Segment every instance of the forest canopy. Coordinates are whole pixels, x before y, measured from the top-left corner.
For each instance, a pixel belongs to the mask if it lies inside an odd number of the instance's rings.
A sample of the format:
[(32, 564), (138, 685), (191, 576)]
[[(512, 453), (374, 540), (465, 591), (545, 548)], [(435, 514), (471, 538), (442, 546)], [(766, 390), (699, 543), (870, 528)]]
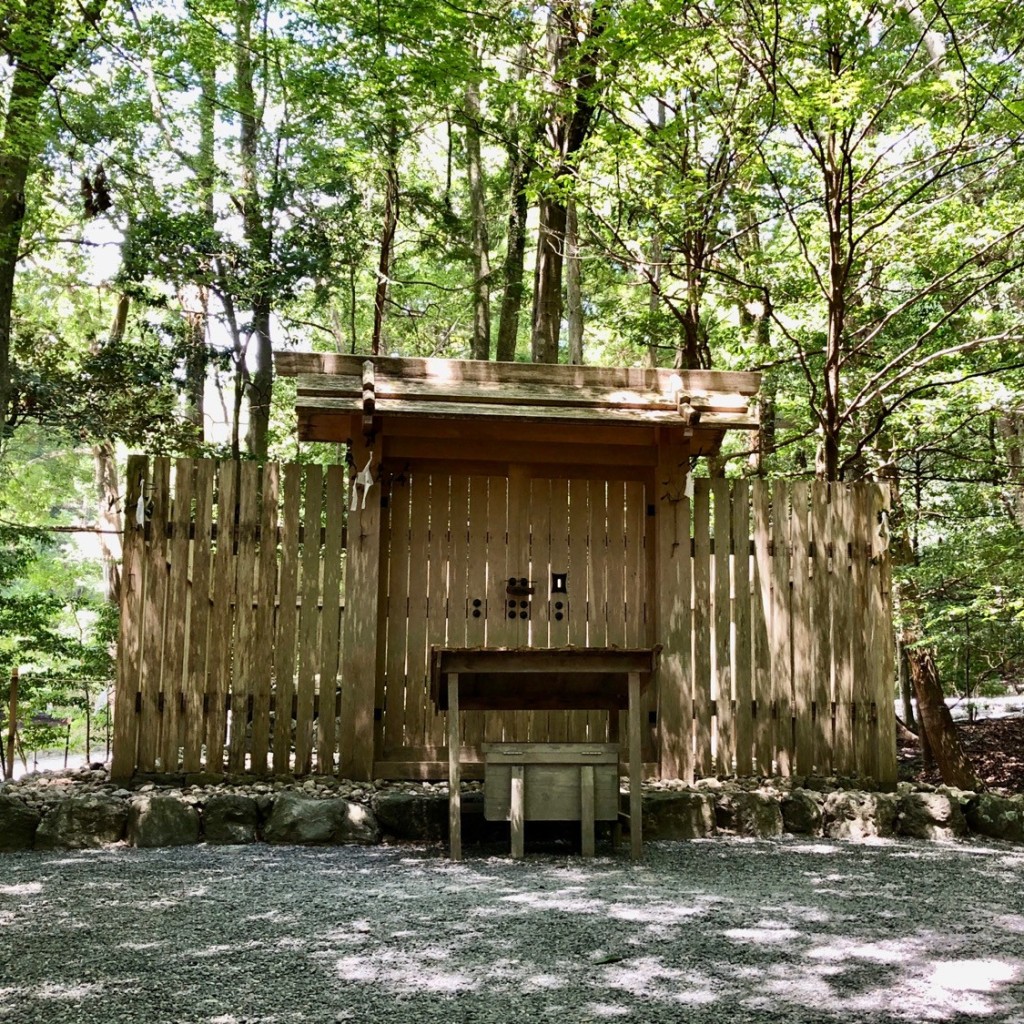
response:
[[(693, 0), (562, 0), (479, 4), (431, 0), (8, 0), (0, 17), (0, 402), (3, 415), (1, 520), (17, 529), (88, 523), (115, 535), (119, 520), (118, 461), (126, 451), (276, 457), (296, 454), (288, 385), (274, 380), (272, 349), (759, 370), (762, 429), (698, 472), (892, 481), (897, 499), (892, 527), (911, 645), (937, 646), (943, 679), (963, 689), (1024, 684), (1024, 20), (1024, 8), (1010, 0)], [(44, 510), (12, 482), (39, 461), (92, 482), (89, 512), (70, 498)], [(31, 576), (26, 534), (0, 534), (13, 575)], [(103, 543), (107, 596), (116, 597), (116, 545)]]

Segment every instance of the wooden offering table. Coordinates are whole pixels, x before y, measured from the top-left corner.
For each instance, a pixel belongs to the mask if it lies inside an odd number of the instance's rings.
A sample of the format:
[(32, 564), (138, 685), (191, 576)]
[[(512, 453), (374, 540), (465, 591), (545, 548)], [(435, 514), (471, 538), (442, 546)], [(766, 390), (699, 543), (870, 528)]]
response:
[[(656, 650), (649, 648), (433, 648), (431, 652), (431, 694), (438, 711), (448, 711), (450, 849), (452, 859), (461, 859), (461, 736), (459, 711), (607, 710), (612, 718), (611, 738), (616, 738), (617, 711), (628, 710), (628, 766), (631, 851), (634, 860), (642, 856), (641, 797), (641, 725), (640, 694), (654, 670)], [(512, 778), (517, 778), (524, 764), (519, 764)], [(538, 744), (525, 744), (536, 754)], [(513, 805), (514, 839), (516, 821)], [(522, 814), (521, 791), (518, 806)]]

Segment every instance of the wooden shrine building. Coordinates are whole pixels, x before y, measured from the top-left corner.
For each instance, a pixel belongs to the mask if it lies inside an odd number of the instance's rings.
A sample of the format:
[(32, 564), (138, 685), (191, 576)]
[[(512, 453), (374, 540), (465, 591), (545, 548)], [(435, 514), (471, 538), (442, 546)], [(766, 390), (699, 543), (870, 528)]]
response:
[[(696, 458), (718, 452), (726, 431), (757, 429), (754, 374), (277, 353), (277, 374), (295, 378), (299, 441), (342, 443), (347, 467), (132, 458), (130, 465), (113, 774), (166, 770), (339, 774), (353, 779), (482, 776), (518, 779), (585, 754), (597, 760), (580, 799), (600, 817), (623, 749), (631, 775), (690, 780), (706, 774), (863, 774), (889, 782), (896, 773), (885, 490), (879, 486), (689, 479)], [(533, 745), (545, 745), (546, 766), (534, 763)]]

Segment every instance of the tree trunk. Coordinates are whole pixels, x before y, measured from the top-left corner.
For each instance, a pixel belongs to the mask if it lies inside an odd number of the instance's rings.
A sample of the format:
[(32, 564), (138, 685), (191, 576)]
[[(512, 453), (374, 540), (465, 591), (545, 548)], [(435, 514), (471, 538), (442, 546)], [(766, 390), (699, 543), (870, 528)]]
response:
[[(46, 86), (44, 77), (18, 60), (15, 67), (0, 146), (0, 430), (7, 419), (11, 393), (10, 358), (14, 283), (26, 210), (26, 187), (31, 159), (39, 147), (37, 136), (41, 102)], [(41, 39), (36, 45), (45, 45)]]
[[(531, 349), (534, 362), (557, 362), (562, 313), (562, 283), (567, 215), (564, 185), (574, 174), (573, 161), (589, 135), (593, 122), (599, 53), (593, 46), (569, 73), (567, 63), (570, 53), (579, 49), (582, 38), (591, 41), (603, 28), (596, 23), (600, 15), (597, 4), (590, 10), (590, 23), (572, 0), (559, 0), (549, 6), (547, 37), (549, 61), (547, 90), (551, 96), (546, 130), (547, 146), (552, 158), (553, 180), (540, 199)], [(567, 105), (566, 97), (571, 91), (572, 99)]]
[(915, 719), (913, 700), (913, 687), (910, 676), (910, 667), (907, 647), (903, 635), (897, 638), (897, 667), (900, 693), (902, 705), (903, 719), (908, 729), (916, 733), (919, 727)]
[[(100, 531), (98, 535), (104, 576), (105, 594), (108, 602), (119, 607), (121, 593), (122, 521), (120, 506), (122, 497), (119, 486), (114, 443), (107, 438), (92, 446), (94, 477), (98, 511), (97, 524)], [(130, 302), (128, 296), (122, 294), (119, 299), (109, 335), (111, 341), (116, 342), (124, 338)]]
[(397, 135), (392, 132), (392, 145), (388, 153), (388, 162), (385, 172), (385, 201), (381, 233), (380, 250), (374, 301), (374, 315), (371, 350), (374, 355), (380, 354), (383, 342), (383, 328), (393, 254), (393, 245), (398, 223), (399, 209), (399, 183), (397, 165)]
[(583, 347), (584, 313), (583, 309), (577, 211), (575, 201), (570, 200), (567, 207), (566, 236), (566, 307), (568, 334), (568, 360), (570, 364), (579, 365), (583, 363)]
[[(521, 145), (521, 116), (518, 104), (513, 104), (507, 118), (508, 193), (508, 214), (506, 248), (502, 269), (503, 293), (499, 319), (498, 336), (495, 357), (498, 361), (514, 362), (517, 345), (519, 325), (524, 291), (524, 270), (528, 208), (526, 189), (528, 174), (527, 164)], [(524, 81), (531, 60), (529, 48), (524, 44), (519, 51), (516, 66), (516, 83)]]
[(514, 362), (524, 293), (524, 272), (528, 203), (525, 190), (527, 175), (522, 155), (517, 152), (510, 155), (509, 209), (506, 250), (502, 274), (504, 285), (500, 315), (496, 354), (497, 361)]
[[(207, 339), (210, 294), (208, 285), (204, 280), (185, 285), (180, 291), (179, 298), (185, 320), (186, 343), (185, 374), (186, 418), (196, 427), (196, 443), (201, 446), (205, 440), (205, 391), (209, 354)], [(216, 162), (215, 124), (217, 105), (216, 71), (211, 49), (203, 47), (197, 58), (197, 68), (200, 85), (200, 94), (198, 102), (199, 144), (196, 164), (198, 189), (205, 227), (210, 239), (214, 235), (216, 224), (214, 201)], [(190, 2), (188, 9), (191, 16), (197, 17)], [(215, 45), (215, 38), (206, 40), (210, 46)]]
[(560, 331), (563, 307), (562, 292), (562, 277), (567, 211), (560, 201), (542, 197), (539, 207), (538, 243), (534, 280), (534, 299), (531, 350), (533, 362), (542, 363), (557, 363)]
[(241, 201), (243, 234), (248, 248), (250, 303), (252, 314), (252, 328), (248, 352), (253, 358), (254, 369), (249, 379), (247, 391), (249, 419), (246, 443), (249, 453), (260, 459), (267, 458), (270, 411), (273, 383), (272, 343), (270, 326), (272, 309), (269, 280), (272, 251), (272, 234), (264, 214), (257, 173), (259, 121), (255, 94), (252, 28), (256, 10), (251, 0), (239, 0), (236, 17), (236, 87), (239, 111), (239, 148), (242, 177)]
[(477, 83), (468, 80), (465, 87), (464, 96), (466, 118), (465, 135), (466, 160), (472, 230), (473, 276), (473, 331), (471, 353), (473, 359), (486, 360), (490, 358), (490, 264), (484, 172), (479, 129), (480, 105)]
[(911, 678), (917, 698), (921, 730), (926, 734), (929, 746), (937, 764), (944, 784), (966, 790), (980, 790), (985, 786), (976, 773), (961, 743), (943, 694), (933, 653), (928, 649), (912, 648), (907, 651)]

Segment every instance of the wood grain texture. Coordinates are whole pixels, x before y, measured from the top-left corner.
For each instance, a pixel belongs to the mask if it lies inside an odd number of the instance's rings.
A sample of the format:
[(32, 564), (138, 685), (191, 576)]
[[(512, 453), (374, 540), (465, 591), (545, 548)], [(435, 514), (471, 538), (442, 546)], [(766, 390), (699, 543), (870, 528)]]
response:
[[(339, 740), (337, 725), (337, 710), (339, 697), (340, 671), (342, 561), (342, 534), (345, 515), (346, 475), (343, 466), (333, 465), (327, 469), (325, 485), (325, 532), (323, 552), (320, 668), (319, 673), (319, 711), (317, 723), (317, 771), (321, 774), (332, 774), (336, 771)], [(376, 680), (376, 658), (372, 674)], [(374, 616), (376, 620), (377, 610), (375, 601)]]
[(205, 723), (204, 705), (212, 596), (211, 589), (213, 574), (211, 536), (213, 513), (214, 463), (209, 460), (195, 460), (195, 512), (191, 562), (191, 594), (189, 606), (187, 671), (185, 681), (183, 771), (196, 772), (201, 768)]
[(187, 651), (186, 632), (191, 594), (190, 579), (190, 534), (192, 523), (192, 504), (194, 488), (194, 462), (189, 459), (176, 459), (173, 464), (173, 498), (170, 513), (171, 534), (167, 544), (168, 580), (166, 622), (166, 641), (162, 683), (161, 764), (165, 771), (178, 771), (183, 740), (183, 708)]
[(297, 602), (298, 598), (299, 538), (300, 529), (302, 469), (301, 465), (293, 463), (284, 466), (284, 495), (281, 519), (279, 585), (275, 624), (274, 676), (277, 704), (273, 742), (273, 770), (276, 775), (284, 775), (291, 771), (292, 723), (291, 707), (295, 694), (296, 645), (298, 618)]
[(303, 536), (301, 564), (297, 686), (297, 701), (294, 752), (295, 771), (302, 775), (311, 771), (313, 746), (315, 678), (318, 665), (320, 615), (319, 610), (321, 547), (319, 529), (322, 519), (324, 473), (322, 467), (310, 464), (306, 469), (304, 481), (303, 522)]
[(731, 637), (732, 612), (731, 547), (732, 521), (729, 481), (721, 478), (712, 481), (712, 493), (714, 501), (713, 608), (714, 639), (712, 646), (712, 697), (715, 707), (715, 765), (719, 774), (732, 775), (734, 771), (735, 749)]
[(141, 705), (138, 744), (138, 766), (142, 772), (154, 772), (160, 756), (161, 683), (164, 663), (167, 592), (168, 588), (167, 527), (170, 502), (170, 460), (165, 457), (156, 457), (153, 461), (150, 503), (149, 539), (145, 549), (145, 597), (142, 614)]
[(794, 745), (792, 707), (792, 591), (790, 579), (790, 526), (789, 485), (780, 481), (775, 484), (772, 497), (772, 602), (771, 635), (772, 697), (775, 710), (774, 725), (775, 770), (782, 776), (792, 775), (794, 768)]
[(712, 772), (712, 647), (713, 639), (710, 519), (710, 481), (704, 477), (694, 481), (693, 591), (694, 595), (693, 620), (693, 685), (695, 732), (694, 771), (697, 777), (706, 777)]
[(795, 752), (795, 772), (802, 774), (811, 774), (814, 766), (814, 723), (812, 719), (812, 700), (814, 689), (812, 654), (813, 637), (811, 616), (810, 537), (808, 500), (809, 491), (807, 482), (799, 481), (792, 485), (791, 543), (792, 547), (792, 607), (790, 620), (792, 629), (794, 717), (796, 747)]
[(775, 736), (772, 682), (772, 650), (771, 629), (773, 609), (770, 506), (771, 494), (766, 480), (758, 479), (753, 482), (752, 491), (753, 535), (753, 580), (751, 592), (750, 618), (753, 673), (753, 697), (756, 713), (754, 728), (754, 762), (757, 773), (770, 776), (774, 770), (774, 744)]
[(374, 704), (376, 689), (378, 588), (380, 583), (381, 487), (379, 480), (379, 450), (367, 450), (362, 435), (357, 435), (351, 447), (352, 462), (362, 470), (369, 461), (374, 483), (358, 510), (350, 506), (346, 537), (344, 640), (342, 659), (342, 699), (340, 733), (340, 772), (345, 777), (365, 782), (372, 777), (374, 757)]
[(149, 461), (145, 456), (131, 455), (127, 462), (125, 489), (124, 532), (122, 551), (122, 582), (112, 745), (111, 778), (118, 782), (130, 778), (137, 764), (137, 744), (139, 728), (136, 700), (140, 692), (143, 631), (142, 627), (145, 583), (144, 515), (142, 523), (137, 519), (138, 499), (144, 495)]
[(736, 774), (742, 777), (753, 775), (754, 723), (752, 713), (754, 694), (751, 657), (752, 653), (750, 565), (750, 521), (749, 486), (745, 478), (734, 482), (732, 500), (733, 593), (733, 666), (735, 753)]
[(210, 654), (208, 660), (207, 702), (208, 706), (206, 767), (210, 772), (223, 771), (227, 720), (227, 698), (230, 693), (232, 642), (234, 631), (234, 613), (235, 567), (234, 544), (237, 488), (237, 464), (227, 461), (217, 463), (217, 539), (214, 560), (213, 598), (210, 626)]
[(655, 638), (663, 647), (657, 670), (657, 710), (660, 771), (662, 779), (681, 779), (691, 783), (694, 770), (693, 750), (692, 641), (691, 586), (693, 569), (690, 547), (690, 503), (685, 491), (688, 468), (688, 449), (664, 446), (661, 450), (653, 497), (655, 508)]
[(834, 661), (832, 643), (832, 610), (831, 595), (835, 587), (832, 575), (834, 540), (831, 528), (836, 519), (831, 498), (831, 487), (826, 483), (814, 482), (811, 492), (811, 587), (812, 635), (811, 664), (812, 668), (813, 762), (817, 774), (828, 775), (832, 771), (831, 754), (833, 747), (833, 717), (832, 713), (833, 691), (832, 669)]

